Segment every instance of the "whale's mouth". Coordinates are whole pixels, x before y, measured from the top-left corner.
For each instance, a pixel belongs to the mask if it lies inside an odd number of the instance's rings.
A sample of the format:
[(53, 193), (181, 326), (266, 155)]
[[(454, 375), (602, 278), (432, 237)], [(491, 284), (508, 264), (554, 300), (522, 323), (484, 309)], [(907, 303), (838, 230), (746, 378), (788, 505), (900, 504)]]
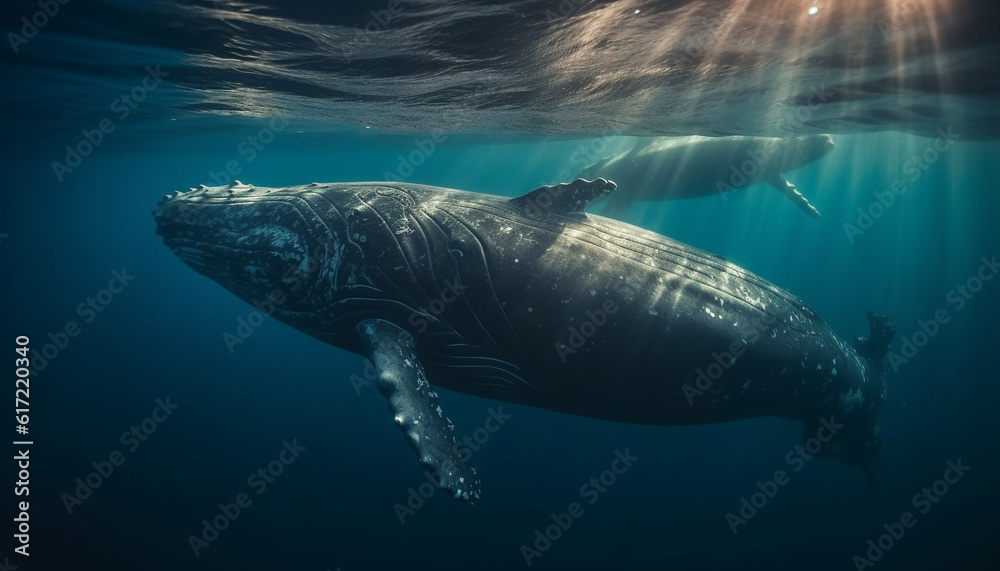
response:
[[(354, 275), (339, 271), (343, 258), (345, 225), (338, 224), (338, 210), (328, 199), (304, 187), (272, 188), (254, 187), (240, 183), (221, 187), (202, 187), (165, 196), (152, 213), (156, 223), (156, 232), (183, 263), (216, 282), (246, 301), (257, 304), (269, 299), (280, 299), (275, 311), (291, 315), (328, 304), (340, 276), (342, 282)], [(314, 204), (322, 208), (318, 213)]]
[(300, 274), (304, 261), (310, 258), (309, 230), (302, 213), (288, 197), (279, 194), (269, 195), (273, 189), (254, 189), (246, 185), (229, 187), (202, 187), (165, 196), (152, 212), (157, 226), (156, 231), (179, 259), (196, 271), (212, 279), (246, 300), (256, 300), (275, 290), (290, 290), (287, 282)]
[(280, 253), (294, 251), (299, 240), (299, 234), (292, 227), (304, 228), (301, 214), (293, 203), (279, 196), (268, 196), (272, 189), (255, 189), (248, 185), (234, 184), (222, 187), (201, 187), (164, 196), (152, 213), (157, 226), (156, 231), (171, 248), (186, 246), (190, 248), (217, 246), (247, 252), (251, 251)]

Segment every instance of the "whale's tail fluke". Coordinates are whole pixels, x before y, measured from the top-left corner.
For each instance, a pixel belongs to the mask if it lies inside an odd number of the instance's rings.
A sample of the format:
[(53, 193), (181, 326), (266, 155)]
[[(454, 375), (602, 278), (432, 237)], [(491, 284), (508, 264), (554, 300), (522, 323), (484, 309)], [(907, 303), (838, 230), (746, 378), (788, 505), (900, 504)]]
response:
[(854, 345), (858, 355), (866, 361), (873, 374), (873, 382), (867, 385), (866, 401), (870, 403), (866, 419), (849, 428), (844, 435), (839, 453), (841, 461), (850, 465), (858, 465), (862, 468), (869, 487), (874, 491), (879, 489), (878, 460), (881, 442), (875, 420), (885, 396), (884, 369), (884, 361), (895, 333), (895, 325), (885, 316), (868, 311), (867, 315), (871, 330), (867, 337), (856, 336)]
[(870, 326), (870, 333), (868, 337), (855, 336), (855, 348), (860, 356), (864, 358), (878, 370), (882, 370), (883, 361), (889, 349), (889, 345), (895, 334), (895, 325), (885, 316), (868, 311), (867, 315)]

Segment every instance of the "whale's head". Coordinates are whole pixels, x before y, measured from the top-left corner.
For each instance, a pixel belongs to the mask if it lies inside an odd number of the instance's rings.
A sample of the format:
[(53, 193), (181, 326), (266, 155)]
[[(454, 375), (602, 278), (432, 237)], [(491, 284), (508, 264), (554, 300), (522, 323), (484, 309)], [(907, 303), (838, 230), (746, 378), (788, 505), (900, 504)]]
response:
[(292, 316), (314, 311), (333, 302), (336, 288), (332, 287), (343, 257), (346, 227), (339, 216), (336, 206), (325, 200), (310, 200), (310, 196), (300, 189), (256, 188), (238, 183), (220, 187), (202, 187), (165, 197), (154, 212), (157, 228), (166, 245), (184, 262), (266, 313), (294, 322)]
[(784, 139), (781, 143), (782, 147), (780, 172), (788, 172), (802, 167), (817, 160), (830, 153), (834, 148), (835, 144), (832, 136), (827, 134), (818, 134), (795, 137)]

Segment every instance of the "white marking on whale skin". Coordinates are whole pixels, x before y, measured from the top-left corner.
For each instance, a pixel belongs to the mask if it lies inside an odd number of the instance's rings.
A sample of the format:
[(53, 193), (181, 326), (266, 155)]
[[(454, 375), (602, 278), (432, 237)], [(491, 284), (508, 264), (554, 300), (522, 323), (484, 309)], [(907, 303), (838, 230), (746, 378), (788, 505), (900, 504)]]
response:
[(394, 226), (394, 234), (396, 235), (413, 234), (416, 230), (410, 225), (406, 219), (400, 219)]
[(837, 374), (837, 369), (834, 367), (831, 372), (833, 376), (836, 376)]
[(845, 409), (845, 413), (849, 413), (865, 402), (860, 388), (841, 394), (841, 401)]

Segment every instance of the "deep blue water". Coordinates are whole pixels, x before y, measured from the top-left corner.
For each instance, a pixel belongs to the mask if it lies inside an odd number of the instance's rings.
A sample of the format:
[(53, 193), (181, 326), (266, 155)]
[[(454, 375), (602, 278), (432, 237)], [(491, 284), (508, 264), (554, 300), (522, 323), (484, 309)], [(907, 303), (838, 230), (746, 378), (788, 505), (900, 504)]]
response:
[[(30, 498), (14, 496), (16, 446), (9, 446), (3, 474), (1, 559), (24, 569), (274, 569), (302, 571), (384, 569), (524, 569), (521, 549), (576, 500), (585, 511), (530, 567), (534, 569), (689, 569), (848, 570), (906, 510), (917, 520), (874, 565), (874, 569), (990, 569), (996, 566), (1000, 469), (996, 417), (1000, 278), (963, 297), (956, 291), (1000, 254), (999, 144), (994, 126), (996, 71), (990, 68), (958, 112), (951, 99), (921, 107), (902, 81), (900, 98), (924, 115), (884, 114), (885, 123), (842, 121), (860, 109), (874, 116), (892, 106), (894, 91), (871, 90), (873, 98), (798, 131), (833, 132), (838, 145), (830, 155), (788, 176), (824, 215), (814, 221), (764, 185), (728, 195), (636, 207), (627, 221), (720, 255), (798, 295), (844, 338), (867, 332), (866, 310), (887, 314), (897, 324), (894, 353), (940, 310), (949, 318), (909, 362), (887, 365), (888, 396), (879, 421), (884, 442), (880, 490), (870, 490), (859, 470), (817, 457), (794, 471), (785, 456), (800, 444), (801, 423), (769, 418), (680, 427), (643, 426), (588, 419), (443, 391), (440, 397), (460, 436), (473, 434), (499, 406), (510, 417), (472, 456), (485, 483), (481, 503), (467, 507), (437, 492), (401, 524), (394, 508), (425, 481), (375, 386), (352, 387), (351, 376), (365, 377), (364, 360), (268, 318), (231, 352), (223, 338), (254, 308), (186, 266), (162, 243), (150, 212), (165, 193), (222, 181), (230, 161), (242, 182), (275, 187), (319, 181), (383, 180), (394, 172), (412, 182), (511, 196), (570, 177), (582, 164), (633, 144), (623, 135), (716, 133), (769, 135), (755, 120), (675, 109), (693, 128), (676, 131), (592, 128), (538, 110), (553, 103), (549, 92), (505, 100), (497, 107), (539, 117), (537, 132), (473, 113), (466, 128), (407, 120), (441, 111), (405, 102), (411, 113), (367, 122), (393, 103), (393, 91), (366, 98), (311, 93), (325, 66), (300, 53), (309, 71), (294, 94), (271, 83), (282, 66), (294, 77), (296, 42), (248, 32), (244, 61), (268, 60), (256, 83), (227, 77), (217, 64), (192, 63), (191, 54), (219, 53), (217, 43), (236, 50), (242, 36), (221, 22), (203, 42), (179, 20), (151, 18), (161, 10), (74, 2), (19, 53), (4, 52), (4, 181), (0, 225), (4, 305), (1, 337), (11, 360), (17, 335), (30, 336), (32, 355), (54, 356), (32, 362)], [(171, 73), (128, 118), (118, 118), (111, 103), (158, 62)], [(777, 470), (789, 471), (789, 481), (734, 534), (726, 520)], [(196, 556), (188, 540), (242, 492), (253, 502)], [(72, 172), (55, 173), (52, 166), (107, 116), (116, 126)], [(638, 458), (592, 505), (579, 489), (625, 451)], [(90, 496), (68, 510), (65, 497), (116, 449), (124, 459)], [(177, 407), (135, 451), (121, 436), (167, 398)], [(971, 469), (923, 513), (911, 500), (960, 460)], [(934, 144), (935, 130), (951, 126), (961, 137), (914, 179), (910, 162)], [(907, 187), (861, 234), (847, 235), (850, 225), (898, 179)], [(247, 482), (252, 473), (279, 458), (286, 441), (305, 448), (265, 489)], [(15, 501), (30, 500), (30, 558), (13, 552)], [(462, 71), (488, 74), (489, 48), (467, 31)], [(316, 20), (364, 27), (368, 5), (317, 12)], [(86, 305), (117, 273), (135, 277), (91, 314)], [(366, 64), (385, 67), (378, 89), (386, 89), (408, 69), (390, 54)], [(977, 48), (972, 32), (948, 57), (985, 65), (996, 56), (988, 44), (967, 61), (954, 54)], [(287, 122), (252, 158), (242, 143), (275, 125), (275, 116)], [(4, 9), (5, 34), (38, 8), (26, 3)], [(419, 79), (460, 77), (456, 70), (420, 68)], [(60, 350), (54, 346), (70, 321), (80, 329)], [(422, 148), (424, 157), (410, 174), (399, 163)], [(2, 396), (6, 416), (14, 406), (13, 382)], [(586, 111), (594, 114), (617, 95), (612, 91)], [(924, 83), (925, 94), (959, 93)], [(329, 75), (346, 81), (350, 71), (330, 68)], [(449, 89), (438, 85), (434, 98), (447, 101)]]

